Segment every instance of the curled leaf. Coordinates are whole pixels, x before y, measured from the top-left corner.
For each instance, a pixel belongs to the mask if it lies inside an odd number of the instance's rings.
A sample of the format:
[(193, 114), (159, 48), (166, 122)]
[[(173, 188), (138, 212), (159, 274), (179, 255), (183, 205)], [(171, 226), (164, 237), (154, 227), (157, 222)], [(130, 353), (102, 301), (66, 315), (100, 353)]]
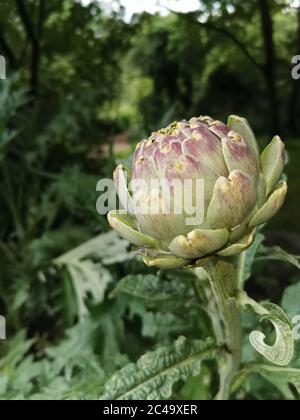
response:
[(265, 343), (266, 335), (260, 331), (253, 331), (250, 335), (250, 341), (255, 350), (269, 361), (279, 366), (287, 366), (292, 360), (294, 353), (294, 343), (293, 332), (288, 318), (283, 309), (276, 305), (271, 303), (260, 304), (248, 297), (246, 293), (241, 292), (238, 297), (238, 304), (243, 308), (250, 306), (253, 311), (262, 316), (261, 320), (267, 320), (271, 322), (275, 328), (276, 336), (275, 342), (272, 346)]

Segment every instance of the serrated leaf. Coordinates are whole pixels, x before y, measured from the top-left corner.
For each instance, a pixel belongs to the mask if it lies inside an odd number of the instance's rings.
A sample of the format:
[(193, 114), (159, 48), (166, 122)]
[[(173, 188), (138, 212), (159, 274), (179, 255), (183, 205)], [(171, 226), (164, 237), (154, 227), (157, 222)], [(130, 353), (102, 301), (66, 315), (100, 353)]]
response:
[(97, 304), (103, 301), (106, 289), (108, 285), (112, 280), (111, 273), (100, 264), (96, 264), (88, 260), (84, 261), (71, 262), (65, 265), (71, 277), (76, 296), (78, 308), (78, 315), (81, 319), (89, 313), (86, 304), (86, 299), (89, 297), (93, 303)]
[(173, 385), (180, 380), (184, 381), (188, 378), (199, 374), (201, 370), (201, 364), (203, 360), (214, 358), (216, 354), (216, 347), (213, 339), (189, 341), (184, 337), (180, 337), (174, 344), (160, 348), (141, 357), (136, 364), (132, 363), (128, 365), (112, 376), (105, 386), (105, 391), (101, 398), (103, 400), (136, 400), (167, 399), (171, 397)]
[(92, 360), (93, 355), (92, 348), (92, 344), (95, 339), (94, 334), (98, 326), (96, 322), (92, 321), (88, 317), (88, 319), (80, 322), (76, 325), (66, 331), (66, 337), (59, 345), (47, 348), (46, 353), (49, 358), (55, 361), (55, 367), (56, 375), (62, 368), (69, 367), (78, 366), (83, 356), (88, 360)]
[(10, 340), (3, 342), (5, 349), (5, 356), (0, 359), (0, 389), (0, 399), (10, 399), (13, 394), (14, 398), (17, 392), (20, 399), (24, 399), (25, 394), (31, 391), (33, 387), (32, 382), (37, 379), (41, 373), (40, 365), (39, 362), (34, 363), (33, 356), (28, 353), (35, 340), (33, 339), (27, 339), (26, 332), (23, 330), (18, 333)]
[(160, 303), (169, 300), (182, 300), (187, 299), (191, 300), (195, 297), (193, 289), (188, 285), (182, 281), (176, 278), (169, 280), (164, 280), (154, 275), (129, 275), (120, 280), (111, 295), (113, 297), (121, 293), (129, 295), (142, 300), (154, 303)]
[[(103, 234), (68, 252), (55, 260), (54, 264), (59, 267), (64, 267), (69, 274), (73, 285), (76, 297), (78, 309), (78, 315), (81, 319), (89, 313), (86, 303), (86, 299), (90, 297), (93, 303), (99, 303), (103, 301), (106, 289), (113, 278), (109, 270), (105, 268), (99, 260), (101, 255), (102, 261), (107, 253), (107, 247), (112, 246), (115, 241), (115, 235)], [(120, 254), (121, 250), (125, 252), (127, 247), (122, 240), (118, 250)], [(91, 258), (98, 258), (98, 262), (94, 262)], [(105, 255), (103, 249), (105, 249)]]
[(260, 252), (256, 259), (256, 261), (265, 260), (273, 260), (285, 262), (289, 263), (293, 265), (297, 268), (300, 269), (300, 256), (291, 254), (287, 252), (281, 248), (277, 246), (273, 247), (267, 247), (263, 246), (262, 248), (261, 246)]
[(75, 248), (55, 260), (56, 264), (63, 263), (66, 261), (73, 260), (80, 260), (90, 258), (95, 258), (101, 261), (104, 265), (109, 265), (114, 263), (121, 262), (125, 261), (133, 257), (133, 253), (128, 252), (128, 242), (124, 240), (119, 238), (117, 234), (113, 230), (111, 232), (99, 235), (96, 237)]
[(179, 317), (174, 314), (170, 313), (152, 312), (146, 312), (142, 318), (143, 324), (142, 333), (143, 337), (147, 337), (156, 338), (159, 342), (173, 334), (173, 336), (185, 333), (190, 329), (191, 333), (194, 326), (192, 320), (187, 320)]

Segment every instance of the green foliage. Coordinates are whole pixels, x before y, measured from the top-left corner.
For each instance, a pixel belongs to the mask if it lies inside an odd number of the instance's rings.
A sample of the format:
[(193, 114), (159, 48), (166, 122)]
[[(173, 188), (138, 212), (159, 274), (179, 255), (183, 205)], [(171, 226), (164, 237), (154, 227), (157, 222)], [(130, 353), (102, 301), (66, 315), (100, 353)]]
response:
[(300, 335), (300, 322), (299, 311), (300, 287), (299, 282), (285, 289), (282, 300), (281, 304), (291, 320), (294, 328), (295, 344), (295, 356), (293, 362), (293, 367), (296, 367), (300, 369), (300, 343), (299, 339)]
[(300, 256), (293, 255), (276, 246), (277, 247), (263, 247), (260, 251), (260, 253), (258, 257), (257, 256), (257, 261), (261, 259), (264, 260), (270, 260), (281, 261), (289, 263), (293, 265), (297, 268), (300, 269)]
[[(108, 231), (107, 219), (96, 213), (96, 184), (100, 177), (110, 177), (118, 156), (128, 158), (129, 151), (122, 149), (113, 154), (110, 146), (119, 134), (133, 142), (129, 149), (134, 149), (136, 141), (173, 120), (206, 113), (221, 119), (232, 113), (244, 114), (262, 134), (262, 146), (266, 141), (266, 117), (270, 112), (270, 93), (263, 70), (267, 59), (259, 10), (254, 2), (204, 0), (196, 13), (173, 13), (166, 16), (142, 14), (125, 23), (122, 13), (107, 13), (98, 0), (85, 7), (80, 1), (66, 0), (24, 1), (36, 38), (34, 45), (15, 2), (1, 0), (0, 33), (0, 54), (6, 56), (8, 80), (0, 81), (0, 314), (6, 316), (8, 340), (0, 341), (0, 399), (91, 399), (108, 398), (214, 399), (218, 389), (217, 362), (225, 348), (216, 348), (213, 336), (221, 325), (205, 275), (187, 270), (149, 270), (129, 248), (129, 244)], [(299, 51), (297, 13), (286, 1), (269, 3), (274, 25), (276, 86), (282, 130), (279, 134), (292, 133), (296, 139), (285, 138), (291, 157), (287, 169), (289, 197), (280, 217), (265, 231), (268, 241), (283, 246), (267, 246), (264, 235), (260, 231), (254, 243), (236, 262), (240, 285), (259, 301), (270, 299), (283, 307), (294, 328), (298, 326), (300, 294), (299, 283), (299, 233), (298, 212), (299, 204), (299, 89), (290, 78), (290, 59)], [(248, 312), (243, 314), (244, 360), (234, 384), (231, 397), (238, 399), (299, 399), (300, 340), (295, 340), (295, 356), (288, 367), (275, 367), (267, 364), (250, 345), (249, 335), (258, 328), (258, 317)], [(262, 322), (261, 327), (267, 337), (265, 344), (274, 344), (274, 314)], [(45, 3), (45, 10), (42, 14), (39, 6)], [(293, 254), (287, 253), (283, 248), (291, 249)]]
[(256, 236), (254, 241), (252, 245), (243, 253), (241, 255), (238, 260), (238, 268), (237, 266), (238, 274), (239, 284), (242, 289), (244, 285), (247, 280), (251, 277), (252, 269), (252, 265), (253, 265), (256, 254), (259, 248), (261, 248), (261, 245), (265, 237), (260, 233), (259, 232)]
[[(113, 279), (112, 275), (109, 270), (102, 266), (103, 263), (110, 264), (127, 259), (129, 255), (127, 251), (127, 245), (126, 241), (119, 240), (113, 232), (100, 235), (58, 258), (54, 262), (55, 266), (65, 269), (72, 283), (77, 302), (77, 314), (80, 320), (88, 314), (88, 310), (85, 303), (87, 297), (92, 298), (92, 302), (99, 303), (104, 300), (106, 289)], [(115, 251), (117, 258), (112, 259), (109, 252)]]
[[(288, 400), (298, 400), (300, 395), (300, 370), (291, 368), (277, 367), (267, 365), (257, 364), (251, 364), (246, 366), (239, 374), (236, 380), (235, 387), (241, 386), (245, 388), (245, 382), (250, 379), (257, 373), (256, 381), (260, 379), (260, 377), (264, 379), (263, 386), (266, 387), (266, 381), (272, 384), (276, 388), (281, 392), (281, 398)], [(274, 396), (274, 390), (273, 393)]]
[(17, 136), (18, 132), (17, 127), (9, 127), (9, 123), (11, 119), (17, 117), (17, 112), (26, 102), (25, 91), (20, 89), (18, 90), (15, 89), (16, 86), (15, 79), (11, 79), (5, 84), (0, 85), (0, 161), (5, 157), (5, 151), (8, 144)]
[[(283, 394), (286, 399), (292, 400), (296, 398), (299, 399), (300, 395), (300, 369), (277, 368), (269, 366), (257, 366), (256, 368), (259, 373), (269, 381), (273, 383)], [(295, 391), (298, 395), (293, 392), (290, 386), (293, 386)]]
[(299, 315), (300, 290), (300, 284), (298, 283), (296, 284), (291, 286), (287, 288), (284, 292), (284, 294), (282, 300), (282, 306), (288, 314), (291, 319), (295, 316)]
[[(200, 340), (196, 338), (213, 335), (209, 319), (210, 312), (205, 291), (206, 278), (199, 283), (193, 272), (177, 270), (149, 274), (133, 273), (122, 278), (122, 273), (125, 267), (127, 272), (132, 254), (128, 252), (126, 242), (118, 238), (114, 232), (108, 232), (90, 240), (45, 264), (46, 250), (50, 251), (53, 245), (45, 238), (31, 247), (34, 256), (39, 248), (41, 254), (34, 263), (39, 269), (38, 276), (44, 289), (50, 287), (55, 278), (59, 281), (53, 289), (55, 301), (41, 302), (54, 323), (56, 331), (35, 330), (34, 338), (29, 339), (29, 333), (24, 331), (16, 335), (14, 339), (4, 343), (1, 349), (0, 378), (0, 398), (17, 399), (92, 399), (99, 397), (113, 399), (183, 398), (210, 399), (215, 393), (212, 368), (214, 364), (203, 364), (204, 360), (216, 358), (219, 352), (212, 339)], [(293, 367), (279, 369), (267, 366), (260, 369), (259, 374), (277, 387), (284, 397), (291, 399), (290, 388), (280, 379), (283, 375), (286, 381), (297, 386), (297, 359)], [(23, 297), (19, 294), (14, 297), (16, 314), (25, 309), (41, 316), (36, 303), (28, 304), (29, 290), (23, 288)], [(287, 290), (283, 303), (290, 316), (297, 310), (291, 298), (292, 291)], [(256, 366), (242, 368), (241, 374), (249, 378), (247, 394), (252, 396), (251, 379)], [(245, 268), (256, 259), (250, 252), (246, 257)], [(72, 326), (65, 335), (62, 329), (62, 314), (66, 326)], [(241, 393), (246, 384), (237, 383), (236, 387)], [(34, 328), (34, 319), (27, 316), (27, 320)], [(258, 246), (256, 255), (260, 255)], [(149, 354), (149, 346), (153, 349)]]
[(250, 335), (250, 341), (251, 343), (258, 353), (262, 354), (267, 360), (274, 364), (281, 366), (287, 366), (292, 360), (294, 353), (294, 340), (292, 331), (290, 321), (284, 311), (277, 305), (269, 303), (266, 303), (262, 306), (266, 311), (265, 315), (263, 315), (263, 319), (270, 321), (273, 325), (276, 331), (276, 340), (273, 346), (267, 345), (264, 341), (265, 335), (259, 331), (253, 331)]
[(191, 284), (176, 277), (169, 281), (153, 275), (133, 275), (135, 276), (130, 275), (120, 280), (112, 293), (112, 297), (121, 294), (129, 295), (142, 300), (155, 307), (160, 307), (160, 305), (166, 305), (170, 302), (175, 309), (176, 304), (182, 305), (183, 301), (188, 306), (195, 304), (195, 295), (193, 289), (191, 289)]
[(128, 399), (132, 400), (137, 399), (168, 399), (172, 394), (172, 385), (180, 380), (186, 381), (189, 376), (193, 376), (199, 374), (202, 361), (215, 357), (215, 346), (212, 340), (188, 342), (184, 337), (180, 337), (172, 346), (162, 347), (155, 351), (144, 355), (140, 358), (136, 364), (130, 364), (114, 375), (105, 385), (105, 392), (102, 396), (102, 399)]
[(1, 360), (0, 389), (0, 398), (15, 399), (57, 399), (90, 398), (96, 398), (96, 389), (102, 389), (104, 373), (100, 366), (98, 358), (94, 352), (96, 323), (89, 321), (77, 325), (67, 332), (67, 336), (63, 342), (57, 346), (50, 347), (36, 361), (32, 356), (27, 354), (32, 346), (38, 344), (32, 340), (27, 340), (24, 331), (17, 334), (8, 347), (6, 356)]

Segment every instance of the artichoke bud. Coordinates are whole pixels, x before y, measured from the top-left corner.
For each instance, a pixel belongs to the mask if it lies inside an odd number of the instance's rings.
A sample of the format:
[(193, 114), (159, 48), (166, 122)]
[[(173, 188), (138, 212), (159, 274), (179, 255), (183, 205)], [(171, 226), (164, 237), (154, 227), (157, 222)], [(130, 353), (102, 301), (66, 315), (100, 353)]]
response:
[(280, 137), (276, 136), (260, 156), (257, 141), (246, 119), (235, 116), (230, 116), (226, 125), (207, 116), (176, 122), (165, 128), (160, 130), (138, 144), (135, 151), (131, 170), (118, 165), (114, 174), (114, 178), (119, 198), (126, 210), (109, 212), (108, 219), (110, 224), (120, 235), (139, 248), (143, 255), (145, 263), (150, 266), (167, 267), (201, 266), (215, 256), (230, 257), (241, 253), (251, 245), (254, 239), (256, 226), (263, 224), (276, 214), (284, 202), (287, 191), (287, 184), (282, 178), (285, 161), (285, 149)]

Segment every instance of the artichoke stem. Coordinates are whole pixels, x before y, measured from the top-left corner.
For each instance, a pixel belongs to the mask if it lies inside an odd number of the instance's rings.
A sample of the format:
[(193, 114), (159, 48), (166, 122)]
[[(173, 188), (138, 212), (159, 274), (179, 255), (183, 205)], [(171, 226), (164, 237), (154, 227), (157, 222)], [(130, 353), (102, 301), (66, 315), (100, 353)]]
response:
[(220, 381), (220, 388), (215, 400), (229, 400), (231, 387), (234, 377), (239, 368), (241, 361), (241, 315), (234, 298), (237, 292), (237, 278), (234, 264), (231, 260), (219, 259), (215, 262), (210, 264), (205, 267), (215, 299), (219, 309), (224, 326), (225, 334), (225, 346), (224, 351), (219, 361)]

